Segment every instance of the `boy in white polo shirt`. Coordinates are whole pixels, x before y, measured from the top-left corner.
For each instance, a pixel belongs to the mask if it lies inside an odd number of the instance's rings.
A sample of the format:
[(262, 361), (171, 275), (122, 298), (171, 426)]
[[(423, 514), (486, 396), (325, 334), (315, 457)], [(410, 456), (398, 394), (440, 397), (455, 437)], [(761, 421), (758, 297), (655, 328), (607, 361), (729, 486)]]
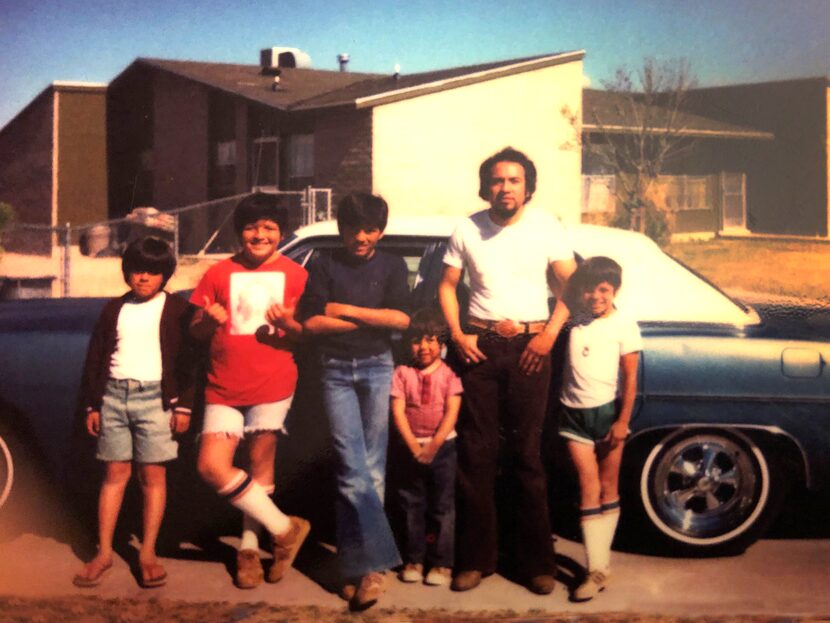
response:
[(639, 353), (642, 349), (642, 340), (637, 323), (618, 311), (614, 305), (614, 299), (621, 284), (621, 267), (613, 259), (600, 256), (587, 259), (574, 273), (569, 281), (566, 301), (572, 312), (573, 327), (569, 338), (568, 357), (561, 396), (560, 434), (568, 440), (569, 452), (578, 472), (581, 494), (580, 514), (588, 574), (572, 595), (572, 601), (588, 601), (605, 588), (610, 572), (610, 550), (619, 517), (618, 481), (624, 442), (629, 433), (629, 424), (636, 394)]

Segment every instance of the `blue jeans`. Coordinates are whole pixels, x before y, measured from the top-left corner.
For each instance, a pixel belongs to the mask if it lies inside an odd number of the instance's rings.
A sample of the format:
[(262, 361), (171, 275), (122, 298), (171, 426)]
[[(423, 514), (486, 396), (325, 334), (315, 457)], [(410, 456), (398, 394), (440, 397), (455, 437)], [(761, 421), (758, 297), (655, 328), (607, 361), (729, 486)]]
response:
[(322, 356), (322, 380), (324, 404), (339, 461), (337, 471), (336, 529), (338, 557), (343, 575), (347, 578), (361, 577), (371, 572), (386, 570), (401, 563), (394, 537), (384, 510), (385, 473), (389, 415), (389, 396), (393, 366), (392, 353), (386, 352), (375, 356), (351, 359), (341, 359)]
[(401, 482), (398, 493), (399, 501), (406, 523), (406, 533), (403, 539), (404, 555), (407, 563), (426, 563), (426, 567), (453, 567), (454, 557), (456, 456), (456, 439), (444, 441), (430, 464), (426, 465), (417, 462), (407, 448), (400, 448)]

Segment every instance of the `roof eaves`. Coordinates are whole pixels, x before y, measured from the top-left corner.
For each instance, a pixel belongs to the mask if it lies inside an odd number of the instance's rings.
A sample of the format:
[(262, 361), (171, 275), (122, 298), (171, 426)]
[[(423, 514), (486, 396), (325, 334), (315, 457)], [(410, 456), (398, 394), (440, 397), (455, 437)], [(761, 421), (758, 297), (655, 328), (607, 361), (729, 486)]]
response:
[[(673, 130), (674, 134), (681, 136), (708, 138), (728, 138), (745, 139), (774, 140), (775, 136), (770, 132), (747, 130), (710, 130), (686, 128)], [(599, 131), (617, 134), (638, 133), (642, 131), (642, 128), (638, 126), (616, 125), (606, 125), (588, 124), (582, 123), (582, 132), (594, 132)], [(653, 127), (655, 128), (648, 128), (645, 132), (654, 134), (666, 131), (666, 128)]]
[(398, 101), (464, 86), (493, 79), (580, 60), (586, 55), (584, 50), (559, 54), (550, 55), (506, 65), (496, 68), (430, 82), (415, 86), (355, 99), (354, 104), (357, 109), (392, 103)]

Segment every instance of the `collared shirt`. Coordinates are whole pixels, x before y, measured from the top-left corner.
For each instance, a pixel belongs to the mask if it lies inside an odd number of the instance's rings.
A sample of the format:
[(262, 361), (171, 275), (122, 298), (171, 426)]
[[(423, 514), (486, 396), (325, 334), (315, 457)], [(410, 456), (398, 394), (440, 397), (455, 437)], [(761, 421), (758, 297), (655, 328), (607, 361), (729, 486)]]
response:
[[(445, 413), (445, 403), (449, 397), (461, 394), (463, 390), (460, 379), (445, 363), (441, 363), (432, 373), (424, 374), (420, 369), (410, 366), (398, 366), (394, 371), (390, 396), (405, 399), (405, 413), (413, 434), (419, 439), (432, 437), (440, 425)], [(455, 436), (454, 430), (447, 439)]]

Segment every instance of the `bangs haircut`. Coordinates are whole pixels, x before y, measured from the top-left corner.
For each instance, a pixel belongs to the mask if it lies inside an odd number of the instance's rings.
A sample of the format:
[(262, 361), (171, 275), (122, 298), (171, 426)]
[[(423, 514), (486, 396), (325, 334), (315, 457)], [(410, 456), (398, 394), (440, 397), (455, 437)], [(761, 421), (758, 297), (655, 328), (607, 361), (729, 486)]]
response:
[(129, 244), (122, 257), (122, 272), (126, 283), (130, 274), (135, 273), (147, 272), (153, 274), (161, 274), (163, 278), (163, 288), (175, 271), (176, 265), (176, 260), (168, 243), (160, 238), (152, 236), (148, 236), (135, 240)]
[(245, 227), (263, 219), (274, 221), (279, 227), (281, 236), (285, 236), (287, 231), (287, 210), (281, 206), (276, 196), (258, 192), (247, 196), (238, 203), (233, 212), (233, 227), (238, 238)]
[(579, 265), (568, 281), (565, 301), (569, 307), (577, 302), (583, 293), (593, 290), (599, 283), (608, 282), (616, 291), (620, 288), (622, 280), (622, 267), (614, 260), (605, 256), (594, 256), (586, 259)]
[(440, 310), (435, 307), (426, 307), (418, 310), (412, 314), (409, 326), (404, 335), (407, 342), (418, 340), (425, 336), (429, 337), (433, 336), (437, 337), (440, 342), (445, 342), (448, 335), (448, 329), (443, 315)]
[(523, 167), (525, 175), (525, 188), (527, 195), (527, 200), (530, 200), (536, 189), (537, 173), (535, 165), (531, 159), (522, 152), (511, 147), (505, 147), (504, 149), (486, 159), (481, 165), (479, 171), (479, 179), (480, 183), (479, 192), (479, 197), (489, 202), (490, 192), (489, 188), (492, 177), (492, 170), (495, 165), (500, 162), (509, 162), (518, 164)]
[(346, 195), (339, 201), (337, 209), (337, 219), (338, 229), (341, 233), (345, 226), (357, 227), (366, 226), (376, 227), (382, 232), (386, 229), (388, 218), (388, 203), (380, 196), (367, 193), (357, 192)]

